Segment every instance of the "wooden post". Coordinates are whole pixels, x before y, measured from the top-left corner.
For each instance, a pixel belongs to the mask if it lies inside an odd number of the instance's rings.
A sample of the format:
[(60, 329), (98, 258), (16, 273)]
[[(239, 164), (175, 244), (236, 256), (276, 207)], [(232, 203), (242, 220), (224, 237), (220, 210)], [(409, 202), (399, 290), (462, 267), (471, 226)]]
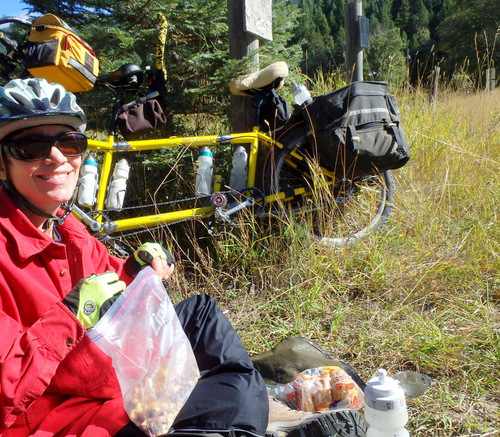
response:
[(357, 0), (346, 4), (345, 9), (346, 48), (346, 52), (347, 82), (359, 81), (363, 81), (363, 52), (360, 46), (359, 30), (358, 21), (358, 17), (362, 15), (362, 4), (361, 0)]
[(432, 99), (432, 106), (434, 107), (437, 101), (438, 91), (438, 87), (440, 71), (440, 67), (438, 66), (435, 67), (434, 76), (433, 90)]
[[(259, 41), (256, 36), (245, 31), (244, 21), (245, 19), (244, 0), (227, 0), (229, 31), (230, 58), (235, 59), (240, 59), (259, 49)], [(233, 132), (244, 132), (249, 130), (253, 125), (253, 112), (250, 97), (238, 96), (231, 95), (231, 105), (230, 109), (231, 113), (230, 117)], [(256, 54), (253, 61), (253, 70), (257, 70), (259, 66), (258, 55)]]
[(485, 89), (488, 91), (493, 91), (495, 88), (496, 76), (496, 72), (495, 68), (488, 68), (487, 70), (486, 68)]

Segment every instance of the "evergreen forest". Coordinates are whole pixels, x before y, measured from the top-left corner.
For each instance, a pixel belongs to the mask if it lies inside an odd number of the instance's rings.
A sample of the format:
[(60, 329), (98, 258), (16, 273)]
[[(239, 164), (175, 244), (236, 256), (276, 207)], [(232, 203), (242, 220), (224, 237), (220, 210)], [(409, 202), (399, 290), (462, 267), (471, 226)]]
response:
[[(167, 76), (167, 97), (173, 112), (179, 113), (200, 112), (223, 114), (228, 98), (228, 79), (247, 69), (249, 60), (233, 60), (229, 59), (227, 0), (25, 0), (28, 10), (33, 17), (50, 12), (63, 19), (90, 44), (100, 59), (102, 72), (109, 72), (128, 61), (142, 66), (155, 65), (155, 51), (158, 35), (158, 13), (162, 13), (168, 21), (168, 32), (163, 66)], [(460, 89), (472, 89), (482, 86), (485, 70), (499, 64), (498, 40), (500, 25), (500, 9), (489, 0), (363, 0), (361, 9), (370, 22), (370, 47), (364, 51), (364, 80), (386, 80), (392, 85), (429, 86), (436, 66), (440, 67), (444, 83)], [(319, 78), (332, 88), (342, 84), (345, 66), (345, 46), (344, 11), (347, 0), (273, 0), (273, 42), (260, 42), (259, 57), (261, 68), (277, 60), (285, 60), (290, 66), (292, 80), (299, 78), (313, 89)]]

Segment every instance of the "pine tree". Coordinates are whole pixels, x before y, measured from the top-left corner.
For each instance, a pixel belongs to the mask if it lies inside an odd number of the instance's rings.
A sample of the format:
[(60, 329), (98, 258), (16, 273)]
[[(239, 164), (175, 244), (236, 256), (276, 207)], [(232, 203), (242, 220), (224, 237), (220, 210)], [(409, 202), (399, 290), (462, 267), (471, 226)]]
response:
[[(70, 1), (44, 0), (26, 0), (32, 11), (39, 14), (54, 12), (76, 30), (78, 34), (90, 44), (100, 59), (102, 73), (110, 72), (127, 62), (134, 63), (142, 67), (155, 65), (155, 50), (158, 38), (158, 12), (163, 13), (168, 21), (168, 34), (165, 49), (164, 68), (167, 72), (166, 97), (167, 104), (166, 113), (184, 113), (203, 112), (225, 116), (229, 99), (228, 81), (234, 76), (247, 70), (245, 62), (229, 60), (227, 10), (226, 0), (192, 0), (180, 2), (176, 0), (141, 0), (132, 2), (117, 0), (74, 0)], [(262, 44), (262, 67), (280, 58), (297, 66), (300, 48), (289, 43), (296, 21), (284, 6), (284, 0), (274, 6), (275, 16), (274, 40), (272, 44)], [(92, 106), (98, 107), (101, 100), (108, 106), (111, 96), (103, 96), (96, 89), (88, 96), (81, 96), (85, 99), (92, 99)], [(148, 91), (143, 85), (143, 92)]]
[(466, 72), (475, 76), (476, 82), (482, 81), (481, 75), (485, 68), (490, 68), (495, 65), (500, 65), (499, 35), (500, 15), (500, 9), (488, 0), (476, 0), (472, 2), (465, 0), (454, 0), (454, 2), (445, 2), (443, 8), (447, 7), (447, 13), (437, 30), (439, 41), (439, 48), (444, 54), (443, 67), (451, 74), (456, 70), (465, 68)]
[(297, 33), (295, 41), (301, 41), (304, 53), (304, 59), (302, 63), (302, 72), (312, 78), (318, 70), (328, 71), (334, 64), (334, 59), (336, 51), (334, 40), (331, 35), (331, 30), (327, 19), (321, 7), (323, 3), (314, 3), (310, 0), (300, 0), (299, 7), (302, 13), (300, 20), (300, 25), (297, 29)]

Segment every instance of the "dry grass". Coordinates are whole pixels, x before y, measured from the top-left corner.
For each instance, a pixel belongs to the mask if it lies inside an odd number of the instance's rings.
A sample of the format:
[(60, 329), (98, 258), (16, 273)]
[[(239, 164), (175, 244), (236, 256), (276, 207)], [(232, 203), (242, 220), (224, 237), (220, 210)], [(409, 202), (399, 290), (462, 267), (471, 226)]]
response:
[(222, 232), (206, 244), (201, 240), (197, 251), (191, 252), (182, 243), (178, 249), (185, 261), (170, 285), (170, 289), (177, 300), (202, 290), (217, 298), (251, 353), (258, 353), (270, 348), (287, 335), (301, 335), (315, 340), (333, 356), (349, 363), (367, 380), (380, 366), (392, 373), (404, 369), (418, 370), (432, 377), (431, 387), (423, 397), (408, 400), (410, 419), (408, 427), (413, 436), (500, 436), (499, 338), (500, 266), (499, 186), (500, 180), (500, 89), (492, 93), (441, 95), (436, 105), (432, 107), (427, 96), (417, 92), (398, 96), (405, 128), (412, 147), (412, 159), (408, 165), (393, 173), (396, 186), (396, 206), (385, 230), (355, 246), (339, 249), (319, 247), (285, 223), (278, 225), (256, 224), (250, 219), (229, 233)]

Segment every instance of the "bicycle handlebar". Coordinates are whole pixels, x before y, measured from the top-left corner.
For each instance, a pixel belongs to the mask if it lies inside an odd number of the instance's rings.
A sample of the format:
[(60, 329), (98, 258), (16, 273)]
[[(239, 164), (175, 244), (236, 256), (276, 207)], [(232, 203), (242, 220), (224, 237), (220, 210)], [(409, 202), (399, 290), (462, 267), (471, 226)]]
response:
[(19, 43), (6, 36), (3, 32), (0, 32), (0, 43), (1, 43), (7, 48), (12, 51), (17, 52), (19, 47)]
[[(0, 43), (4, 45), (8, 49), (16, 53), (19, 52), (20, 47), (20, 43), (8, 37), (5, 33), (0, 31)], [(13, 23), (31, 27), (31, 22), (21, 18), (13, 17), (5, 17), (0, 20), (0, 25), (7, 24), (11, 24)]]
[(29, 21), (28, 20), (16, 17), (4, 17), (0, 19), (0, 25), (10, 23), (15, 23), (31, 27), (32, 25), (33, 24)]

